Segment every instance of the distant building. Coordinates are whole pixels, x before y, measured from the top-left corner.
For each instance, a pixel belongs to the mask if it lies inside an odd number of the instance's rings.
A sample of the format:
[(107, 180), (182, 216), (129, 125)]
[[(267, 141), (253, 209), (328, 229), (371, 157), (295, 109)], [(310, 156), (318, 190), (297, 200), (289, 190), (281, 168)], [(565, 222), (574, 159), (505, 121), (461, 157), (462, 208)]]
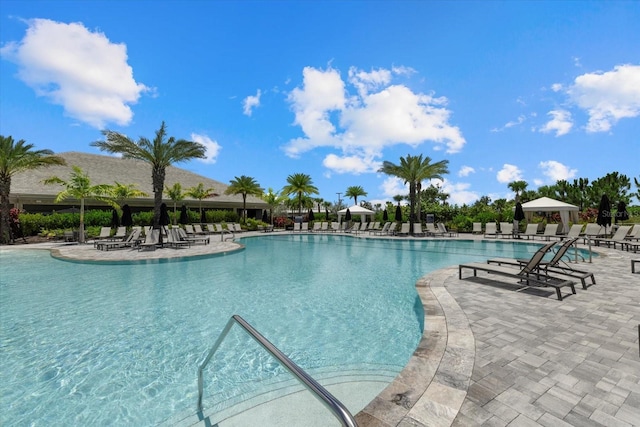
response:
[[(57, 176), (64, 180), (69, 179), (73, 166), (77, 166), (89, 175), (92, 185), (103, 184), (113, 185), (115, 181), (123, 185), (135, 184), (135, 188), (148, 194), (148, 197), (123, 200), (122, 204), (128, 204), (134, 212), (152, 210), (154, 205), (151, 171), (150, 165), (142, 161), (109, 156), (74, 152), (55, 153), (66, 160), (67, 166), (49, 166), (17, 174), (12, 177), (10, 203), (14, 206), (31, 213), (50, 213), (54, 211), (62, 211), (79, 207), (79, 200), (68, 199), (59, 203), (54, 203), (55, 197), (64, 188), (58, 185), (44, 185), (42, 181), (53, 176)], [(205, 210), (232, 210), (240, 214), (243, 207), (242, 195), (224, 195), (228, 185), (173, 166), (166, 168), (165, 187), (171, 187), (176, 183), (180, 183), (184, 191), (201, 183), (207, 188), (213, 188), (217, 196), (200, 201), (191, 197), (177, 203), (178, 208), (183, 204), (193, 210), (199, 209), (200, 203)], [(261, 218), (263, 210), (268, 209), (268, 205), (262, 200), (254, 196), (247, 196), (247, 218)], [(85, 209), (109, 209), (106, 204), (93, 200), (85, 200)], [(169, 209), (173, 209), (173, 203), (168, 197), (162, 196)]]

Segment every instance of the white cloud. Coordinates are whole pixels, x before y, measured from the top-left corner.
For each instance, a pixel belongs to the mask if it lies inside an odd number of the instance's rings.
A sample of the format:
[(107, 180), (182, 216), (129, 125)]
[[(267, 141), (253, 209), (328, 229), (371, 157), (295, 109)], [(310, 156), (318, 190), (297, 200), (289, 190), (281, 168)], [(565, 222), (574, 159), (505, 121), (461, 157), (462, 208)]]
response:
[(442, 183), (440, 187), (443, 192), (449, 194), (448, 202), (451, 204), (461, 205), (466, 204), (468, 205), (476, 200), (480, 197), (478, 193), (470, 190), (469, 189), (471, 185), (468, 183), (454, 183), (445, 179)]
[(544, 175), (553, 183), (559, 180), (567, 180), (571, 179), (575, 177), (577, 173), (577, 169), (572, 169), (565, 165), (561, 163), (556, 161), (551, 160), (549, 161), (544, 161), (539, 163), (539, 167)]
[(563, 110), (552, 110), (547, 114), (553, 118), (540, 128), (540, 132), (544, 133), (555, 132), (557, 136), (561, 136), (567, 134), (571, 129), (573, 125), (571, 114), (569, 111)]
[(222, 148), (217, 142), (205, 135), (200, 135), (192, 132), (191, 136), (191, 140), (195, 142), (199, 143), (205, 146), (206, 152), (205, 154), (206, 158), (204, 159), (197, 159), (200, 161), (211, 164), (215, 163), (217, 161), (217, 157), (219, 153)]
[(405, 185), (403, 181), (399, 178), (395, 177), (387, 177), (383, 182), (380, 187), (384, 196), (391, 198), (397, 195), (409, 195), (409, 190), (408, 185)]
[(35, 19), (26, 21), (29, 27), (24, 38), (19, 42), (11, 42), (0, 48), (0, 54), (18, 65), (18, 77), (39, 95), (64, 108), (65, 114), (100, 129), (110, 122), (120, 125), (129, 125), (133, 116), (130, 106), (138, 101), (142, 93), (150, 89), (134, 80), (132, 68), (128, 65), (126, 45), (113, 43), (102, 33), (89, 31), (82, 23), (67, 24), (45, 19)]
[[(390, 71), (382, 69), (366, 72), (353, 68), (349, 69), (348, 84), (356, 89), (357, 95), (348, 94), (347, 88), (338, 71), (333, 69), (321, 70), (305, 66), (302, 86), (294, 89), (289, 95), (288, 100), (295, 115), (294, 124), (299, 125), (305, 136), (289, 141), (283, 148), (289, 157), (298, 157), (303, 153), (319, 147), (331, 147), (341, 152), (325, 159), (326, 164), (337, 165), (342, 173), (348, 172), (345, 161), (338, 165), (338, 159), (350, 159), (355, 168), (353, 172), (362, 173), (362, 164), (373, 164), (381, 158), (384, 148), (400, 144), (406, 144), (416, 147), (427, 141), (435, 142), (436, 147), (444, 146), (449, 153), (459, 152), (466, 142), (458, 128), (449, 124), (451, 112), (445, 108), (448, 99), (441, 97), (435, 97), (429, 94), (415, 93), (404, 85), (392, 85), (393, 76), (399, 73), (411, 73), (410, 69), (395, 67)], [(361, 162), (354, 162), (353, 157), (360, 157)]]
[(574, 103), (588, 113), (589, 119), (586, 128), (587, 132), (606, 132), (621, 119), (640, 116), (640, 65), (616, 65), (612, 71), (604, 72), (587, 73), (577, 77), (567, 92)]
[(502, 169), (497, 173), (497, 178), (498, 182), (503, 183), (509, 183), (515, 181), (522, 180), (522, 172), (517, 166), (508, 164), (504, 164)]
[(556, 84), (552, 84), (551, 88), (554, 92), (558, 92), (562, 90), (563, 89), (563, 85), (559, 83), (554, 83)]
[(247, 96), (243, 101), (243, 114), (248, 115), (246, 116), (251, 116), (252, 114), (253, 109), (259, 106), (260, 106), (261, 89), (258, 89), (256, 95), (254, 96)]
[(521, 115), (514, 121), (510, 121), (505, 124), (502, 128), (495, 128), (491, 129), (491, 132), (500, 132), (512, 127), (517, 126), (521, 124), (526, 120), (526, 116), (525, 115)]
[(462, 166), (458, 173), (458, 176), (463, 177), (469, 176), (471, 173), (475, 173), (476, 172), (474, 168), (469, 166)]
[(348, 156), (338, 156), (334, 154), (328, 154), (323, 161), (323, 166), (338, 174), (349, 173), (356, 174), (375, 172), (380, 168), (382, 163), (370, 157), (368, 158), (356, 155)]

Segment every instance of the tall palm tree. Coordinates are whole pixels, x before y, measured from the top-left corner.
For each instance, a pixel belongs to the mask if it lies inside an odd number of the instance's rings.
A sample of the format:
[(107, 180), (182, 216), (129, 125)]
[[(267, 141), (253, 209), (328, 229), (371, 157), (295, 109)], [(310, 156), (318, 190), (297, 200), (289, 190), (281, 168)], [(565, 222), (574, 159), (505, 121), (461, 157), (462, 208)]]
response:
[(243, 222), (246, 222), (246, 199), (248, 195), (260, 197), (264, 191), (253, 177), (242, 175), (239, 177), (235, 177), (230, 182), (230, 184), (224, 194), (233, 194), (231, 195), (241, 194), (243, 199)]
[(107, 141), (95, 141), (91, 145), (99, 148), (103, 151), (122, 154), (123, 158), (142, 160), (149, 163), (152, 168), (152, 180), (154, 195), (154, 227), (159, 229), (166, 168), (174, 163), (186, 161), (196, 158), (205, 158), (206, 149), (202, 144), (182, 139), (176, 139), (172, 137), (167, 137), (166, 127), (163, 121), (159, 130), (156, 131), (155, 138), (151, 141), (143, 136), (136, 142), (124, 135), (117, 132), (106, 130), (102, 132)]
[(185, 194), (182, 192), (182, 188), (180, 183), (176, 182), (172, 187), (165, 187), (164, 193), (166, 194), (169, 199), (173, 201), (174, 205), (174, 225), (177, 225), (178, 216), (177, 215), (177, 202), (181, 201), (185, 198)]
[(53, 165), (64, 165), (66, 161), (62, 158), (54, 155), (51, 150), (34, 150), (33, 144), (27, 144), (23, 139), (15, 142), (11, 136), (6, 137), (0, 135), (0, 243), (5, 243), (9, 242), (10, 237), (10, 209), (9, 198), (12, 176), (20, 172)]
[(287, 185), (282, 189), (282, 193), (287, 196), (292, 195), (296, 195), (298, 200), (298, 213), (302, 214), (302, 208), (303, 196), (307, 196), (311, 194), (319, 194), (318, 188), (314, 186), (311, 178), (309, 175), (302, 173), (295, 173), (287, 177)]
[(199, 200), (199, 210), (200, 216), (202, 219), (202, 200), (213, 197), (218, 196), (218, 194), (214, 192), (214, 188), (204, 188), (204, 183), (199, 183), (197, 186), (187, 189), (185, 193), (186, 196)]
[(360, 196), (366, 197), (368, 194), (364, 189), (362, 186), (349, 186), (345, 192), (345, 197), (352, 198), (350, 197), (354, 198), (354, 205), (357, 205), (357, 198)]
[(409, 219), (410, 223), (410, 232), (413, 233), (413, 223), (415, 219), (415, 212), (416, 192), (418, 184), (424, 180), (433, 179), (442, 179), (442, 175), (448, 174), (448, 160), (443, 160), (435, 163), (431, 163), (431, 158), (420, 155), (416, 156), (407, 155), (406, 158), (400, 157), (400, 164), (398, 165), (388, 161), (384, 161), (382, 166), (378, 171), (388, 175), (395, 176), (403, 180), (405, 184), (409, 184), (410, 215)]
[(64, 180), (56, 176), (51, 177), (44, 180), (44, 184), (49, 185), (61, 185), (66, 188), (59, 193), (55, 199), (55, 203), (70, 198), (76, 199), (80, 201), (80, 214), (79, 237), (79, 242), (84, 244), (84, 211), (85, 199), (91, 198), (109, 204), (115, 208), (115, 203), (111, 197), (113, 187), (108, 184), (91, 185), (91, 181), (87, 173), (83, 172), (81, 168), (77, 166), (72, 166), (72, 171), (69, 180)]
[(521, 180), (517, 180), (519, 181), (515, 181), (508, 183), (508, 188), (515, 192), (515, 201), (518, 202), (520, 194), (525, 191), (528, 185), (527, 181)]

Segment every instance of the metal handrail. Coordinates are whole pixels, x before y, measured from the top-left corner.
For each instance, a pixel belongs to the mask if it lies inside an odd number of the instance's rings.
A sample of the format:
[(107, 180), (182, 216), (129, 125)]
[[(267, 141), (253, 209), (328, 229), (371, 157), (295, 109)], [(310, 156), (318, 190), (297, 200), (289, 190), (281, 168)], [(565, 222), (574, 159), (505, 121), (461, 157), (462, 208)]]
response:
[(319, 400), (324, 404), (341, 423), (344, 427), (357, 427), (357, 423), (352, 415), (344, 405), (328, 391), (263, 336), (239, 315), (233, 315), (229, 320), (223, 330), (206, 357), (198, 369), (198, 412), (202, 414), (203, 382), (203, 371), (235, 322), (240, 326), (259, 344), (274, 357), (303, 385)]

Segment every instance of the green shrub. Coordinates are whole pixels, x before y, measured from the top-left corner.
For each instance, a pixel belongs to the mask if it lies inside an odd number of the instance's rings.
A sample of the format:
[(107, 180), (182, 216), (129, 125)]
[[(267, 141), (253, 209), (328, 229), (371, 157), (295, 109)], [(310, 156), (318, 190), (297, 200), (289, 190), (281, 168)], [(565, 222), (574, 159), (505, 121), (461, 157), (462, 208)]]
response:
[(452, 219), (453, 228), (459, 232), (472, 232), (473, 222), (471, 218), (465, 215), (457, 215)]

